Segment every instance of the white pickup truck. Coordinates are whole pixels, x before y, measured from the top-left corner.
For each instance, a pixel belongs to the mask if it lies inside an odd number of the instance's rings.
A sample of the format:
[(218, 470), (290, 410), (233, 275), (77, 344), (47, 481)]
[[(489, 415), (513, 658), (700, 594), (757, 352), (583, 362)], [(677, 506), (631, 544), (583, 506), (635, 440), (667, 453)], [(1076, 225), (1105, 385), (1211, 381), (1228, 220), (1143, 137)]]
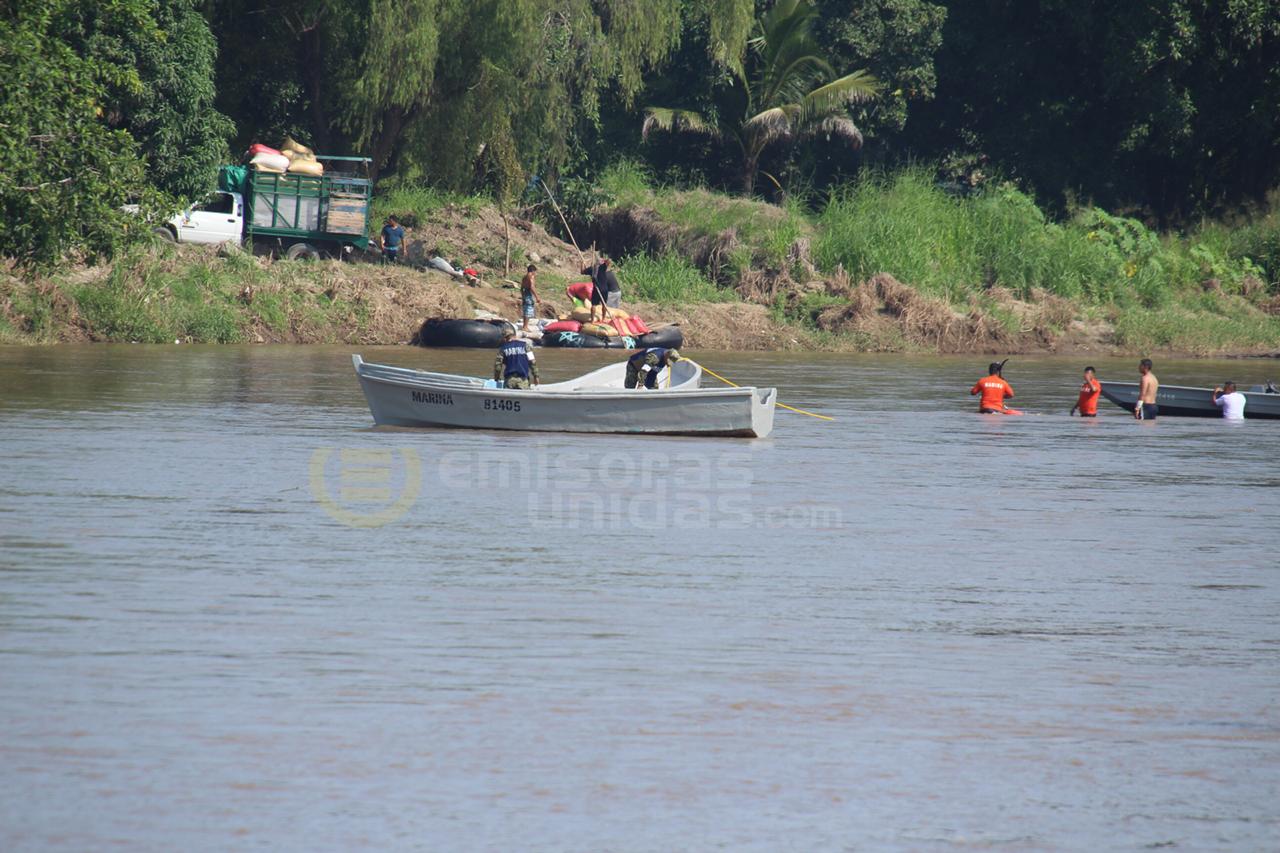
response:
[(256, 249), (292, 259), (311, 259), (327, 256), (346, 257), (355, 249), (365, 250), (369, 247), (368, 222), (371, 182), (350, 172), (350, 168), (367, 168), (370, 161), (366, 158), (320, 157), (331, 164), (323, 176), (261, 172), (236, 166), (225, 166), (219, 171), (219, 189), (158, 226), (156, 232), (165, 239), (181, 243), (219, 244), (233, 241), (251, 244)]

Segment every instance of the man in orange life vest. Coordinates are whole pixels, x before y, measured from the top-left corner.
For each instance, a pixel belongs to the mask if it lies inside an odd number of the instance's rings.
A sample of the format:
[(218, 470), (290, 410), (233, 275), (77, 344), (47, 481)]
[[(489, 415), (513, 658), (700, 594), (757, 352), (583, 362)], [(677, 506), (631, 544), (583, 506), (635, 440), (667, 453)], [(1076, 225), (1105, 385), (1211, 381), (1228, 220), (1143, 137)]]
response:
[(981, 394), (979, 412), (984, 414), (993, 413), (1003, 414), (1005, 412), (1004, 399), (1014, 397), (1014, 392), (1012, 388), (1001, 376), (1003, 363), (990, 363), (989, 368), (989, 375), (978, 381), (971, 389), (971, 395)]
[(1101, 387), (1095, 375), (1095, 369), (1091, 366), (1084, 368), (1084, 378), (1080, 390), (1077, 403), (1070, 409), (1073, 416), (1078, 409), (1081, 417), (1097, 417), (1098, 399), (1100, 395)]

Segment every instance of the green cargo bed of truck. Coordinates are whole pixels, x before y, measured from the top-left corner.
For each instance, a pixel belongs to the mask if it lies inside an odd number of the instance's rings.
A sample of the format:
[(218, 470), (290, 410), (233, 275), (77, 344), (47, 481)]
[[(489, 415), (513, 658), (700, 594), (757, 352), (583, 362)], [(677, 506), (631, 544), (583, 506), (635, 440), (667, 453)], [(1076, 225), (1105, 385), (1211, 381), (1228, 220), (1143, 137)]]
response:
[(363, 250), (369, 246), (368, 219), (372, 185), (368, 179), (354, 174), (355, 170), (367, 172), (368, 158), (316, 156), (327, 167), (324, 176), (263, 172), (240, 166), (223, 166), (219, 175), (219, 189), (241, 193), (245, 200), (245, 235), (246, 239), (278, 238), (287, 243), (302, 241), (347, 244)]

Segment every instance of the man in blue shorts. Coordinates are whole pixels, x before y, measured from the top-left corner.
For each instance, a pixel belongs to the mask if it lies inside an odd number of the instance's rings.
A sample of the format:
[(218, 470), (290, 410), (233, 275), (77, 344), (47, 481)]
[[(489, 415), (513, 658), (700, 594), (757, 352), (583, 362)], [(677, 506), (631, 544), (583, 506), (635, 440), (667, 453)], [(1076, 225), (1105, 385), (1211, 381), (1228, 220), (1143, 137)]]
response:
[(1134, 414), (1135, 419), (1142, 420), (1155, 420), (1158, 415), (1158, 406), (1156, 402), (1159, 384), (1158, 379), (1152, 371), (1153, 363), (1150, 359), (1145, 358), (1140, 361), (1139, 368), (1140, 376), (1138, 400), (1135, 405)]
[(523, 322), (522, 329), (526, 332), (530, 331), (530, 322), (535, 316), (536, 306), (541, 301), (536, 291), (536, 277), (537, 267), (533, 264), (528, 264), (526, 273), (521, 282), (521, 307)]

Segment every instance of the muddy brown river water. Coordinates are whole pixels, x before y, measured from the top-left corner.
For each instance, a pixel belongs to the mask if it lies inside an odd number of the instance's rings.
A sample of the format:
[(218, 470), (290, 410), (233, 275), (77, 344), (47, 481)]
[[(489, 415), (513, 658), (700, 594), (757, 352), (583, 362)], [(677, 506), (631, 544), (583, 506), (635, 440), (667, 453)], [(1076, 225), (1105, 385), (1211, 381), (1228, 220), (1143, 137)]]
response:
[[(989, 359), (704, 353), (705, 364), (742, 383), (778, 385), (781, 401), (836, 416), (835, 424), (781, 412), (767, 441), (373, 430), (345, 348), (68, 346), (0, 350), (0, 850), (32, 850), (923, 850), (1277, 850), (1280, 841), (1280, 422), (1164, 419), (1141, 425), (1104, 401), (1097, 421), (1067, 418), (1084, 359), (1014, 358), (1005, 372), (1027, 417), (977, 416), (967, 390)], [(1276, 361), (1156, 362), (1163, 382), (1198, 385), (1280, 379)], [(490, 369), (491, 353), (364, 348), (365, 359), (473, 374)], [(564, 378), (610, 358), (597, 352), (540, 353), (547, 377)], [(1133, 380), (1136, 359), (1096, 360), (1102, 378)]]

